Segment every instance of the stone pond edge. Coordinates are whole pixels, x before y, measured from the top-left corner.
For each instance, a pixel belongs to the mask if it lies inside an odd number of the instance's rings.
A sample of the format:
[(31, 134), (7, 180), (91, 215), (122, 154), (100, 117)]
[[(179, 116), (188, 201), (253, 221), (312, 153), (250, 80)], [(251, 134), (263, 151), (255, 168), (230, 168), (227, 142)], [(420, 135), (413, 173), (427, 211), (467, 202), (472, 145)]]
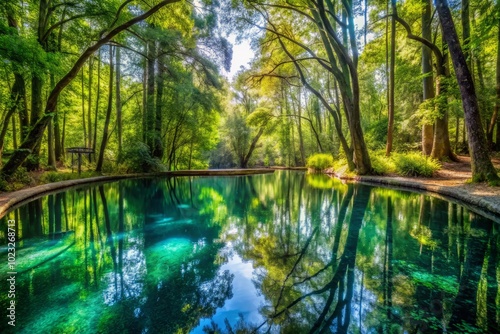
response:
[(500, 223), (500, 201), (493, 199), (489, 199), (479, 195), (472, 195), (469, 191), (457, 188), (459, 186), (443, 186), (432, 184), (426, 184), (418, 181), (404, 180), (381, 176), (349, 176), (333, 173), (328, 173), (329, 175), (344, 181), (364, 183), (364, 184), (388, 187), (411, 191), (422, 191), (431, 195), (448, 201), (453, 200), (459, 204), (486, 217)]

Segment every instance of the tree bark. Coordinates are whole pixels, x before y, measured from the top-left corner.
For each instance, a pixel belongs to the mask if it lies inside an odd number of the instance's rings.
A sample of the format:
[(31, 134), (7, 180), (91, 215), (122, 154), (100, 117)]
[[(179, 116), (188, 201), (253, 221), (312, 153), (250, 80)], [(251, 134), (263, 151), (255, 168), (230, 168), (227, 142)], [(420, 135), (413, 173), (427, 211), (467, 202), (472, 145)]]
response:
[(157, 158), (161, 160), (164, 154), (164, 150), (162, 141), (161, 134), (163, 119), (162, 114), (164, 82), (165, 70), (163, 62), (161, 57), (158, 57), (158, 72), (156, 80), (156, 100), (155, 111), (154, 134), (154, 144), (153, 157)]
[(116, 116), (117, 130), (118, 152), (118, 157), (121, 157), (122, 149), (122, 113), (121, 90), (121, 63), (120, 65), (121, 60), (120, 47), (116, 47)]
[(299, 142), (299, 146), (301, 157), (301, 161), (300, 166), (305, 166), (306, 159), (305, 154), (304, 143), (302, 129), (301, 119), (302, 115), (301, 100), (301, 89), (302, 88), (298, 87), (297, 109), (298, 113), (297, 126), (298, 124), (297, 130), (298, 128)]
[(59, 81), (51, 92), (48, 98), (43, 116), (32, 128), (18, 150), (14, 153), (6, 164), (2, 169), (0, 174), (6, 179), (10, 178), (20, 165), (25, 161), (28, 156), (34, 149), (36, 145), (41, 139), (46, 128), (50, 120), (53, 116), (57, 106), (59, 96), (63, 89), (72, 82), (88, 58), (103, 45), (110, 41), (114, 36), (138, 22), (142, 21), (150, 16), (166, 5), (181, 1), (179, 0), (165, 0), (160, 2), (147, 11), (118, 26), (105, 35), (93, 45), (87, 48), (75, 63), (70, 71)]
[(97, 123), (99, 107), (100, 100), (100, 96), (101, 72), (101, 49), (99, 48), (98, 56), (97, 69), (97, 84), (96, 97), (96, 101), (94, 117), (94, 128), (93, 133), (92, 148), (95, 154), (97, 142)]
[(91, 148), (92, 146), (93, 133), (92, 128), (92, 95), (93, 73), (93, 65), (94, 61), (93, 57), (89, 57), (89, 67), (88, 92), (88, 105), (87, 122), (88, 136), (88, 140), (86, 144), (86, 147)]
[(443, 35), (448, 45), (453, 62), (456, 76), (461, 94), (467, 129), (469, 142), (469, 149), (471, 157), (472, 179), (475, 182), (486, 181), (498, 181), (499, 179), (495, 169), (492, 164), (489, 155), (485, 136), (482, 125), (477, 98), (471, 73), (468, 68), (464, 54), (461, 48), (452, 18), (451, 13), (446, 0), (436, 0), (437, 9), (443, 31)]
[(108, 103), (105, 121), (103, 132), (103, 136), (100, 149), (96, 167), (96, 172), (101, 172), (103, 167), (104, 155), (108, 140), (109, 136), (108, 132), (112, 109), (113, 95), (113, 78), (114, 74), (113, 53), (113, 48), (110, 44), (109, 48), (110, 58), (110, 69), (108, 93)]
[[(433, 72), (432, 65), (432, 53), (431, 49), (424, 45), (422, 45), (422, 72), (424, 76), (423, 81), (423, 101), (434, 98)], [(428, 41), (432, 40), (431, 19), (431, 0), (423, 0), (422, 23), (422, 37)], [(433, 124), (422, 124), (422, 153), (427, 156), (431, 155), (434, 136)]]
[(0, 132), (0, 162), (4, 148), (5, 137), (7, 133), (11, 117), (13, 116), (16, 110), (22, 110), (26, 105), (25, 97), (26, 99), (25, 89), (25, 85), (24, 78), (19, 73), (15, 72), (14, 75), (14, 83), (12, 87), (10, 97), (11, 105), (8, 110), (3, 121)]
[(500, 129), (498, 120), (498, 116), (500, 109), (500, 19), (498, 22), (497, 45), (496, 71), (496, 97), (494, 110), (490, 122), (487, 133), (487, 137), (488, 141), (490, 147), (493, 147), (493, 134), (495, 125), (497, 125), (496, 129), (497, 133), (495, 143), (496, 143), (495, 148), (497, 151), (500, 150), (500, 133), (499, 129)]
[(395, 91), (395, 61), (396, 27), (396, 21), (394, 16), (396, 13), (396, 5), (395, 0), (391, 0), (391, 4), (392, 10), (393, 15), (391, 19), (391, 37), (390, 54), (389, 83), (388, 106), (388, 127), (386, 149), (386, 156), (390, 156), (392, 150), (393, 142), (394, 123), (395, 103), (394, 95)]
[(146, 122), (147, 124), (146, 137), (147, 142), (150, 152), (153, 153), (154, 152), (155, 140), (155, 76), (155, 70), (156, 46), (154, 40), (150, 40), (148, 43), (148, 48), (147, 53), (148, 57), (147, 62), (147, 114)]
[(83, 139), (82, 146), (85, 147), (87, 143), (86, 119), (85, 106), (85, 94), (84, 73), (84, 69), (82, 66), (81, 77), (81, 95), (82, 119)]

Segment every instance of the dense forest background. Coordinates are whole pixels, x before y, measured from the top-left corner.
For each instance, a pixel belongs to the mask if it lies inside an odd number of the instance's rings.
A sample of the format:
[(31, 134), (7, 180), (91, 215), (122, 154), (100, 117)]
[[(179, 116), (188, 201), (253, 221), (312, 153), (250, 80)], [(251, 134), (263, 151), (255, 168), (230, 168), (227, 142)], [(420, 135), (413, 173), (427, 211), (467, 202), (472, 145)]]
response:
[[(385, 171), (387, 158), (419, 151), (425, 159), (456, 160), (456, 154), (471, 154), (473, 171), (479, 181), (492, 175), (488, 153), (500, 149), (499, 111), (500, 105), (500, 4), (488, 0), (436, 1), (436, 7), (430, 0), (382, 1), (377, 0), (263, 1), (198, 0), (193, 2), (175, 0), (133, 1), (3, 0), (0, 5), (0, 118), (0, 153), (3, 179), (21, 178), (28, 171), (66, 169), (72, 164), (66, 148), (83, 147), (95, 150), (86, 168), (102, 173), (261, 166), (306, 166), (308, 156), (323, 152), (361, 174)], [(255, 56), (249, 66), (228, 79), (232, 56), (231, 36), (251, 40)], [(472, 101), (465, 98), (467, 92), (472, 93)]]

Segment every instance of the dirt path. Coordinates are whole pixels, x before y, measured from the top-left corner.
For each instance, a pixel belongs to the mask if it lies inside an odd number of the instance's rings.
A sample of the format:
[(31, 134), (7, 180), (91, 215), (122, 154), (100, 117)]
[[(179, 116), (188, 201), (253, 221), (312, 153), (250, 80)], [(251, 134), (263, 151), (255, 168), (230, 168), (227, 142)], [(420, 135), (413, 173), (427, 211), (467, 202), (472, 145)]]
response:
[[(395, 175), (381, 176), (367, 176), (355, 177), (354, 180), (365, 182), (372, 184), (380, 184), (395, 187), (406, 187), (430, 192), (454, 198), (460, 202), (473, 208), (477, 208), (479, 212), (497, 220), (500, 218), (500, 187), (493, 187), (489, 186), (485, 183), (470, 183), (472, 176), (469, 157), (459, 156), (459, 162), (445, 162), (440, 170), (431, 178), (409, 177), (403, 177)], [(500, 168), (500, 159), (492, 159), (496, 168)]]

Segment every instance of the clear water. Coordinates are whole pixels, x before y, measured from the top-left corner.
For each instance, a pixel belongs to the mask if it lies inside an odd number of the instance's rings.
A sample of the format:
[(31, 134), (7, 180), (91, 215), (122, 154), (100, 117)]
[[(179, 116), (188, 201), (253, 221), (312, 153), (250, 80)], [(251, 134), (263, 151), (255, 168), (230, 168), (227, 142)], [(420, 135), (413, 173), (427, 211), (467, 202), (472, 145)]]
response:
[[(322, 175), (307, 175), (296, 172), (277, 172), (273, 174), (242, 177), (189, 177), (128, 180), (54, 194), (31, 202), (10, 213), (0, 221), (1, 280), (0, 307), (3, 311), (0, 332), (33, 333), (319, 333), (498, 333), (500, 312), (499, 228), (497, 224), (455, 204), (418, 194), (359, 185), (346, 185)], [(7, 218), (16, 220), (17, 241), (16, 330), (7, 324), (7, 263), (6, 246)]]

